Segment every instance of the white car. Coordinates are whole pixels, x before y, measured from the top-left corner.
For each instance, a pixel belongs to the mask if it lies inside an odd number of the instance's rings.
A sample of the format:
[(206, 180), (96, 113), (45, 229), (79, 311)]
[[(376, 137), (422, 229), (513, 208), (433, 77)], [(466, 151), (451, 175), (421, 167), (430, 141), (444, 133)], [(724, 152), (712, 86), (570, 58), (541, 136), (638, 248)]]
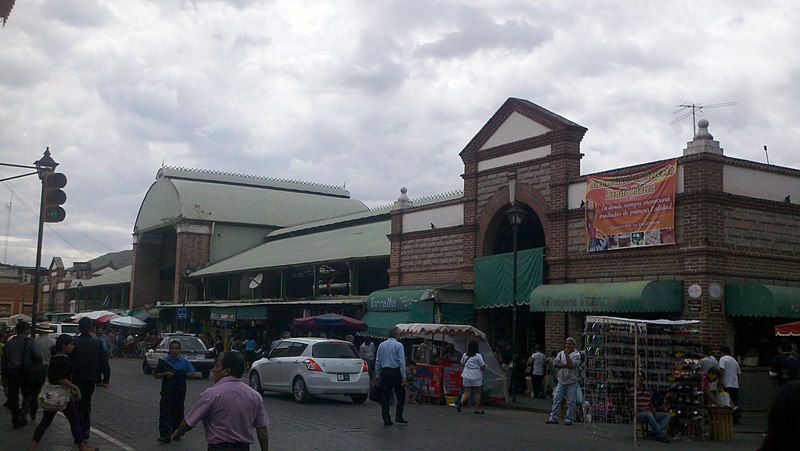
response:
[(80, 335), (79, 325), (74, 323), (62, 323), (52, 322), (48, 324), (54, 332), (49, 333), (49, 336), (55, 340), (62, 334), (66, 334), (74, 337)]
[(370, 382), (367, 362), (360, 358), (356, 348), (352, 343), (346, 341), (317, 338), (289, 338), (283, 340), (263, 358), (255, 361), (249, 374), (249, 385), (260, 393), (268, 391), (291, 393), (296, 401), (300, 403), (306, 402), (314, 395), (331, 395), (336, 394), (349, 395), (354, 403), (364, 403), (368, 398)]

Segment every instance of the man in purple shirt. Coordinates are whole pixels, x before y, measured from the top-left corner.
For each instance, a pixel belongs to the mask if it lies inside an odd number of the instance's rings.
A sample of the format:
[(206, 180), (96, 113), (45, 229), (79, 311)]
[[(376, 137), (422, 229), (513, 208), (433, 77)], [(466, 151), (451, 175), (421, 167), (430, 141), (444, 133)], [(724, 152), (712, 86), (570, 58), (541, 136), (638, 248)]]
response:
[(261, 451), (268, 451), (268, 429), (269, 421), (262, 396), (241, 380), (244, 373), (245, 361), (239, 352), (228, 351), (221, 353), (212, 371), (215, 384), (203, 392), (195, 405), (172, 436), (172, 440), (179, 440), (188, 431), (202, 421), (205, 428), (208, 450), (225, 451), (247, 451), (253, 441), (252, 429), (255, 427)]

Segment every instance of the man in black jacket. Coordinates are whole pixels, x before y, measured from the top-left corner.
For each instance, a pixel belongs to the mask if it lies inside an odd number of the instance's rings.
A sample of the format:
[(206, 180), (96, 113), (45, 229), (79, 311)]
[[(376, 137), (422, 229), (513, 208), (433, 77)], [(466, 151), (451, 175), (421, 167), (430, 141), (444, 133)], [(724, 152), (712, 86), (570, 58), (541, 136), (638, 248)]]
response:
[[(8, 386), (9, 407), (12, 414), (12, 427), (17, 428), (27, 425), (26, 416), (31, 403), (30, 388), (27, 382), (29, 370), (32, 364), (33, 340), (29, 337), (30, 332), (29, 323), (19, 322), (16, 326), (16, 335), (10, 338), (3, 349), (2, 372)], [(20, 391), (24, 402), (20, 408), (19, 401)]]
[(102, 343), (89, 333), (93, 324), (93, 319), (84, 317), (79, 320), (79, 329), (81, 333), (74, 341), (75, 348), (71, 355), (73, 370), (72, 382), (80, 389), (81, 399), (76, 402), (84, 439), (88, 439), (90, 435), (91, 419), (91, 400), (96, 384), (104, 388), (108, 386), (110, 375), (110, 368), (108, 360), (108, 355)]

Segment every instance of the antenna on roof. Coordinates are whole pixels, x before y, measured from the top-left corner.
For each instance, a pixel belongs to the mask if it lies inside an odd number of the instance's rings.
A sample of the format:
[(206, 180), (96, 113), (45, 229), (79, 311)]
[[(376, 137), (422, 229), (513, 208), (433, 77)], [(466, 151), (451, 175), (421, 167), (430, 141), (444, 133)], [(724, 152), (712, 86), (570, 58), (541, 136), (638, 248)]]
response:
[(696, 115), (703, 115), (702, 111), (705, 108), (714, 108), (737, 105), (737, 102), (724, 102), (726, 103), (721, 103), (709, 105), (704, 105), (697, 103), (686, 103), (678, 105), (679, 109), (673, 111), (673, 115), (678, 114), (681, 115), (669, 123), (669, 125), (673, 125), (677, 123), (690, 115), (692, 116), (693, 126), (693, 137), (696, 133)]
[(768, 151), (767, 145), (764, 145), (763, 147), (765, 152), (766, 158), (766, 164), (770, 165), (769, 164)]

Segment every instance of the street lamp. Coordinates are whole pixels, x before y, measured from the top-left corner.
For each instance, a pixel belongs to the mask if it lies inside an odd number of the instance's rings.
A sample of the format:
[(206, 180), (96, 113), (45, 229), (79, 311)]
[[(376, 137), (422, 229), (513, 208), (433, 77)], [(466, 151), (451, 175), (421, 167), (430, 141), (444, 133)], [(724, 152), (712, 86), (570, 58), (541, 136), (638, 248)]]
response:
[(512, 308), (512, 355), (511, 380), (510, 389), (512, 398), (512, 402), (516, 402), (516, 393), (514, 385), (514, 372), (516, 367), (517, 351), (517, 307), (518, 303), (517, 296), (517, 267), (518, 229), (527, 214), (525, 210), (521, 208), (514, 202), (512, 206), (506, 213), (507, 218), (512, 227), (513, 235), (513, 264), (512, 287), (512, 297), (513, 301)]
[(80, 302), (82, 290), (83, 286), (81, 282), (79, 281), (77, 285), (77, 290), (76, 309), (76, 313), (80, 313)]
[(36, 311), (38, 307), (38, 301), (40, 286), (40, 273), (43, 235), (43, 215), (45, 200), (45, 174), (54, 171), (59, 164), (53, 160), (47, 147), (42, 157), (34, 163), (38, 177), (41, 181), (42, 185), (40, 200), (40, 211), (38, 221), (38, 234), (34, 282), (34, 289), (32, 309), (31, 329), (35, 331), (36, 321)]

